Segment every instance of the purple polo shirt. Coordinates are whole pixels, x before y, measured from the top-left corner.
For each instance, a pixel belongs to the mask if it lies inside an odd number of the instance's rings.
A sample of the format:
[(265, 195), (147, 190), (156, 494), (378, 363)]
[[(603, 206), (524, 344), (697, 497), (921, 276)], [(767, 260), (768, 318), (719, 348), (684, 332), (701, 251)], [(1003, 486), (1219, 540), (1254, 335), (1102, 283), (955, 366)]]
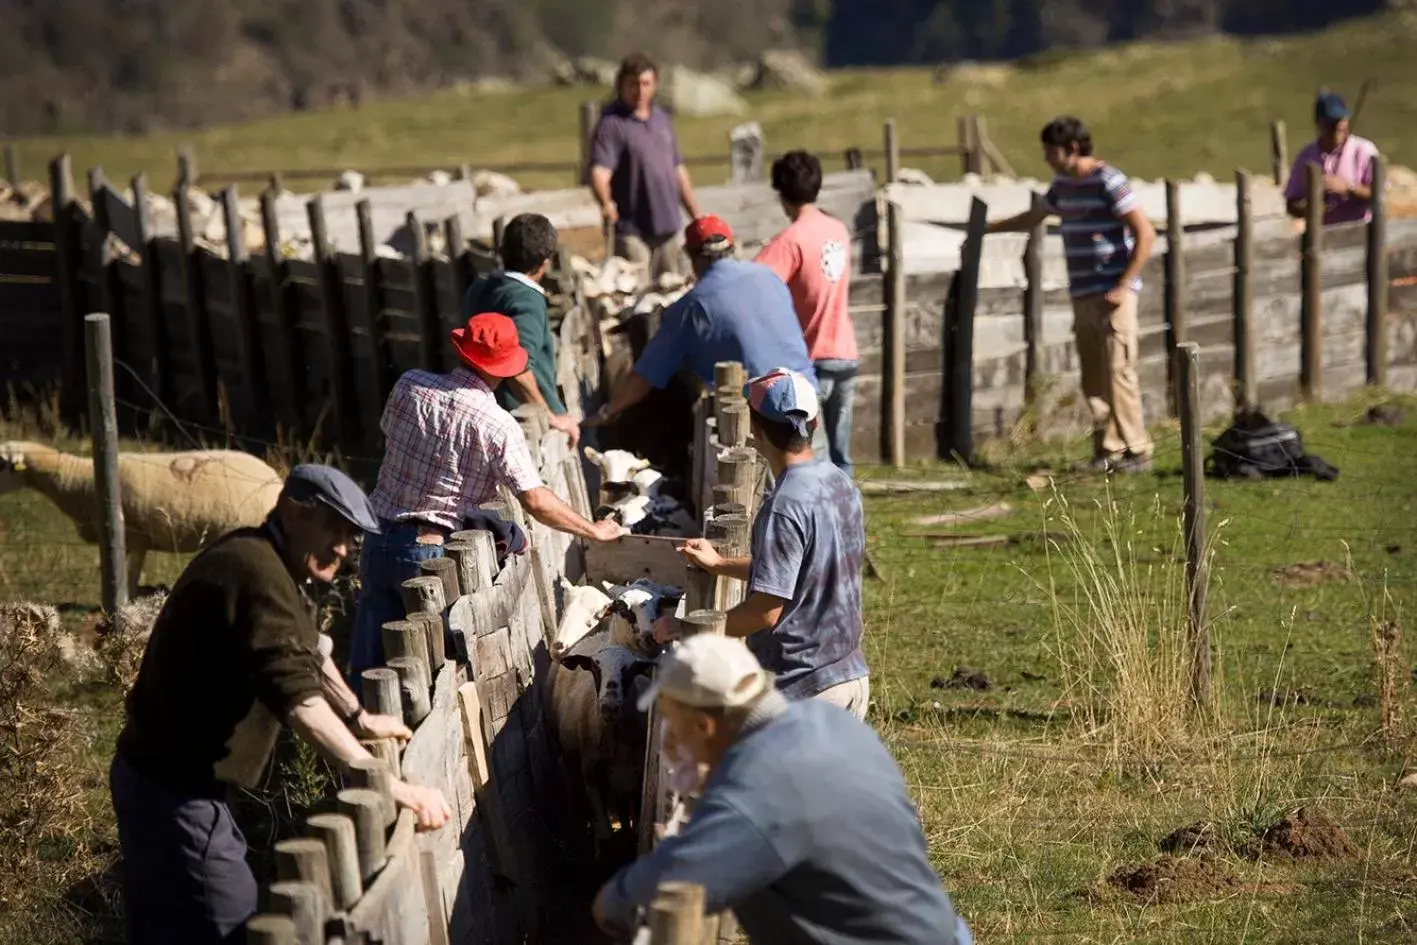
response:
[(591, 153), (591, 164), (612, 170), (611, 194), (619, 210), (618, 234), (645, 238), (669, 236), (683, 227), (677, 167), (681, 163), (675, 131), (669, 115), (657, 105), (653, 105), (649, 117), (642, 120), (619, 98), (603, 110), (594, 132)]
[[(1373, 141), (1350, 134), (1342, 146), (1332, 151), (1322, 151), (1317, 141), (1311, 142), (1303, 148), (1295, 160), (1284, 195), (1287, 201), (1305, 198), (1307, 192), (1307, 167), (1310, 162), (1320, 164), (1324, 174), (1335, 175), (1355, 185), (1370, 186), (1372, 182), (1372, 159), (1379, 152)], [(1343, 223), (1364, 222), (1371, 218), (1371, 204), (1368, 200), (1325, 192), (1323, 222), (1326, 227)]]

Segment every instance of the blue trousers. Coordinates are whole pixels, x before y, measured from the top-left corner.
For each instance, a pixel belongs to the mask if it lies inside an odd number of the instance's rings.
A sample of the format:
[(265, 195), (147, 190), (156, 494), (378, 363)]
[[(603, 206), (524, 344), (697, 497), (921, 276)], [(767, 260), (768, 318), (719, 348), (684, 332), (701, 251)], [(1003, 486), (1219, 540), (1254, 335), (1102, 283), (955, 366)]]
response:
[(405, 580), (420, 576), (420, 562), (444, 556), (443, 546), (439, 544), (420, 544), (416, 539), (419, 526), (415, 523), (398, 523), (382, 520), (380, 534), (365, 535), (361, 556), (359, 572), (361, 587), (350, 645), (349, 683), (356, 694), (360, 693), (361, 675), (364, 670), (386, 665), (382, 640), (383, 623), (404, 619), (405, 613), (400, 587)]
[(831, 462), (849, 476), (853, 475), (853, 465), (850, 459), (850, 448), (854, 394), (860, 363), (854, 360), (824, 359), (813, 362), (818, 380), (818, 392), (821, 410), (819, 429), (824, 428)]
[(110, 785), (123, 859), (123, 880), (127, 942), (145, 945), (224, 945), (245, 942), (244, 924), (258, 909), (257, 883), (246, 861), (247, 845), (224, 800), (184, 793), (142, 776), (119, 756), (110, 767)]

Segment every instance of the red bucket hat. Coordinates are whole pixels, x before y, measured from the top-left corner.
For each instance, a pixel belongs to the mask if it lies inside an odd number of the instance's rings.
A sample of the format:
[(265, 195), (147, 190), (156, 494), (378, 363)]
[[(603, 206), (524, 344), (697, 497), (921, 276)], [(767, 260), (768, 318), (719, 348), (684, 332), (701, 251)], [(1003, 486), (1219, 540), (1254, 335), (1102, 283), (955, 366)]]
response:
[(528, 361), (528, 353), (520, 346), (518, 333), (514, 321), (506, 315), (498, 313), (480, 313), (469, 318), (466, 327), (454, 329), (450, 332), (450, 340), (459, 357), (468, 367), (480, 370), (494, 377), (505, 378), (515, 377), (525, 371)]
[(684, 235), (686, 248), (691, 252), (715, 243), (732, 244), (734, 239), (731, 227), (721, 218), (714, 215), (706, 215), (697, 218), (687, 226)]

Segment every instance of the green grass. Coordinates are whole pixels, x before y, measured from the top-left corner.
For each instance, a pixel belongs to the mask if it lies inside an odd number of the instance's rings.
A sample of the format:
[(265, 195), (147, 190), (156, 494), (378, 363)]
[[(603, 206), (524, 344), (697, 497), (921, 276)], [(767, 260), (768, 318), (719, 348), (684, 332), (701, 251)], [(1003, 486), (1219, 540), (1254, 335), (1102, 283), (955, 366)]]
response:
[[(1110, 704), (1104, 662), (1080, 657), (1081, 627), (1099, 626), (1084, 600), (1099, 579), (1076, 566), (1070, 548), (1120, 554), (1122, 584), (1114, 597), (1137, 605), (1141, 631), (1163, 668), (1182, 642), (1179, 444), (1174, 425), (1157, 428), (1157, 474), (1103, 481), (1061, 471), (1080, 454), (1075, 444), (1021, 449), (993, 471), (969, 473), (965, 490), (868, 500), (869, 541), (884, 578), (867, 584), (867, 645), (876, 704), (872, 719), (898, 758), (921, 809), (934, 863), (981, 942), (1306, 942), (1406, 940), (1417, 904), (1417, 797), (1391, 789), (1410, 748), (1417, 708), (1403, 685), (1397, 704), (1408, 716), (1395, 731), (1380, 737), (1376, 669), (1370, 641), (1374, 616), (1404, 622), (1417, 584), (1416, 480), (1409, 463), (1417, 448), (1417, 397), (1390, 398), (1408, 416), (1396, 428), (1347, 425), (1380, 398), (1374, 394), (1343, 405), (1300, 410), (1292, 416), (1310, 450), (1340, 467), (1338, 481), (1205, 482), (1214, 553), (1209, 609), (1216, 647), (1214, 716), (1194, 724), (1167, 717), (1152, 730), (1129, 727)], [(31, 495), (0, 495), (0, 596), (96, 604), (97, 556), (47, 503)], [(1156, 841), (1180, 826), (1212, 820), (1227, 842), (1206, 869), (1227, 871), (1240, 886), (1156, 904), (1105, 890), (1109, 873), (1157, 856)], [(85, 714), (82, 784), (88, 795), (96, 862), (112, 863), (104, 774), (116, 728), (117, 699), (91, 687), (64, 692)], [(1363, 854), (1360, 859), (1299, 861), (1245, 855), (1257, 835), (1294, 807), (1316, 807), (1338, 822)], [(1015, 507), (1012, 516), (958, 530), (1019, 537), (1007, 548), (936, 548), (927, 539), (904, 537), (918, 516), (1002, 501)], [(1275, 582), (1275, 569), (1318, 561), (1351, 566), (1353, 577), (1304, 588)], [(983, 692), (933, 688), (961, 665), (985, 672), (993, 687)], [(961, 475), (951, 468), (923, 464), (901, 471), (867, 470), (864, 475), (937, 479)], [(1055, 486), (1034, 492), (1023, 479), (1041, 463), (1055, 471)], [(162, 555), (147, 580), (172, 580), (182, 559)], [(1257, 700), (1259, 691), (1301, 692), (1303, 704)], [(1401, 654), (1399, 683), (1407, 684), (1413, 663), (1410, 644)], [(1040, 532), (1078, 541), (1041, 541)]]
[[(1036, 145), (1038, 128), (1057, 113), (1077, 113), (1091, 123), (1101, 152), (1134, 175), (1147, 178), (1208, 172), (1221, 179), (1240, 167), (1263, 172), (1269, 169), (1269, 122), (1287, 121), (1291, 157), (1311, 133), (1311, 103), (1315, 88), (1324, 83), (1355, 97), (1364, 78), (1376, 80), (1360, 120), (1360, 132), (1377, 140), (1394, 162), (1417, 165), (1417, 72), (1411, 62), (1417, 17), (1397, 13), (1348, 22), (1322, 33), (1258, 40), (1211, 38), (1173, 44), (1145, 43), (1074, 55), (1055, 53), (1015, 66), (985, 66), (963, 71), (943, 85), (934, 85), (928, 68), (834, 72), (832, 94), (817, 100), (780, 93), (753, 93), (746, 97), (772, 151), (801, 146), (834, 156), (849, 148), (880, 149), (883, 119), (896, 117), (903, 147), (953, 145), (956, 116), (976, 111), (987, 119), (989, 133), (1021, 175), (1046, 176)], [(406, 165), (480, 166), (578, 160), (578, 104), (600, 92), (546, 87), (492, 92), (467, 87), (416, 98), (298, 114), (195, 132), (137, 137), (103, 136), (25, 140), (18, 146), (21, 162), (31, 175), (42, 175), (44, 161), (67, 148), (77, 172), (101, 164), (115, 181), (146, 170), (154, 187), (168, 189), (175, 174), (175, 152), (183, 141), (194, 145), (202, 177), (219, 183), (223, 172)], [(688, 155), (727, 154), (727, 132), (739, 119), (682, 119), (678, 124), (682, 149)], [(908, 159), (904, 162), (946, 180), (958, 176), (958, 158)], [(523, 187), (567, 187), (576, 183), (569, 171), (521, 175)], [(718, 183), (727, 174), (703, 167), (696, 175), (701, 182)]]

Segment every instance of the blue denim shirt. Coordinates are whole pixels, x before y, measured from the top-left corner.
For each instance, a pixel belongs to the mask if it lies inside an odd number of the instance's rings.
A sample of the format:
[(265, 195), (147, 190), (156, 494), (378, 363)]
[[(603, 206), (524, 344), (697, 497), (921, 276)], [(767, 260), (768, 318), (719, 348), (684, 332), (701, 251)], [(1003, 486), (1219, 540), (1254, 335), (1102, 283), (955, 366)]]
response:
[(780, 366), (802, 373), (816, 385), (816, 376), (787, 287), (770, 268), (760, 264), (727, 258), (713, 264), (691, 290), (663, 312), (659, 331), (649, 340), (633, 371), (656, 388), (664, 388), (681, 366), (686, 367), (708, 386), (713, 386), (716, 361), (741, 361), (750, 379)]
[(633, 926), (636, 908), (648, 906), (662, 881), (686, 881), (704, 886), (708, 914), (732, 908), (750, 941), (767, 945), (971, 945), (970, 929), (957, 915), (928, 858), (926, 841), (899, 767), (872, 729), (841, 708), (818, 701), (789, 703), (774, 691), (753, 712), (738, 739), (715, 766), (689, 822), (642, 859), (620, 871), (603, 890), (605, 919), (624, 930)]

